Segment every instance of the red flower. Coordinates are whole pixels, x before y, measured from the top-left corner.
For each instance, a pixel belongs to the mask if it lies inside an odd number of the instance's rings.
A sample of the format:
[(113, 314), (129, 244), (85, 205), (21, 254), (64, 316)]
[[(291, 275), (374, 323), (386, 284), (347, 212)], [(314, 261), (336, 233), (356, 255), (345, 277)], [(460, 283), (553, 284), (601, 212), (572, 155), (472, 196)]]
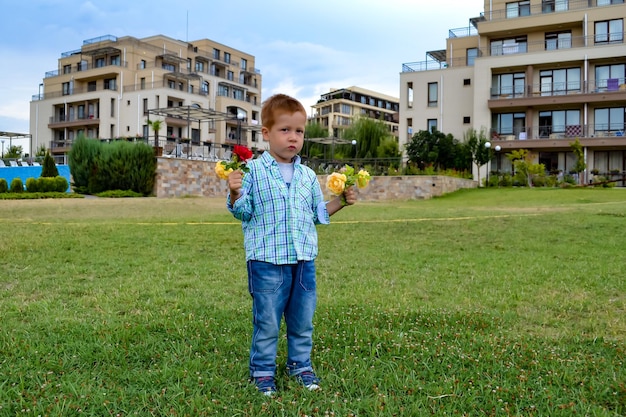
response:
[(253, 154), (251, 150), (244, 146), (236, 145), (233, 149), (233, 154), (237, 156), (238, 162), (246, 162), (253, 157)]

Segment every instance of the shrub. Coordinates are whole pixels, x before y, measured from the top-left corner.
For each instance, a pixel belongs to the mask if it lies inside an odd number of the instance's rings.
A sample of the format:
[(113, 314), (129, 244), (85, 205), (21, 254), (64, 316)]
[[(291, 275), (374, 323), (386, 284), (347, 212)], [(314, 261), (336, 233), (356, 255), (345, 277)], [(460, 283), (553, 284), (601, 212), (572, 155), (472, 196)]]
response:
[(5, 178), (0, 178), (0, 193), (7, 193), (8, 191), (8, 184)]
[(31, 193), (37, 192), (39, 191), (37, 178), (36, 179), (32, 177), (31, 178), (27, 178), (26, 183), (26, 188), (27, 192), (33, 192)]
[(14, 193), (20, 193), (24, 192), (24, 186), (22, 180), (19, 178), (14, 178), (11, 182), (11, 184), (10, 191)]
[(66, 192), (69, 186), (68, 182), (66, 178), (62, 176), (56, 176), (54, 179), (55, 187), (55, 191), (60, 192)]

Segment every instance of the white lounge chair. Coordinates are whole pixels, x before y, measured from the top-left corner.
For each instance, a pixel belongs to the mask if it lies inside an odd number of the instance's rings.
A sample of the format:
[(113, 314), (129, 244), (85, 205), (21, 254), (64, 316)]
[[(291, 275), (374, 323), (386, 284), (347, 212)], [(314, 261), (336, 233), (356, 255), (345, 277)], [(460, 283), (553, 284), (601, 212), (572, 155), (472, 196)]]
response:
[(10, 162), (10, 166), (13, 167), (17, 167), (19, 166), (17, 162), (18, 161), (12, 160)]

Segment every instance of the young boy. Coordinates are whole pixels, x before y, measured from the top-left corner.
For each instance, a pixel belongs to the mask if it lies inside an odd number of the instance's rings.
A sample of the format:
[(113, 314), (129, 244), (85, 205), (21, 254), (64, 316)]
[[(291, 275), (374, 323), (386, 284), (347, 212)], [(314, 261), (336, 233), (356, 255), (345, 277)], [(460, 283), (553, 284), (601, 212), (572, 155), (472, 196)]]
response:
[[(318, 252), (316, 224), (329, 224), (329, 217), (344, 207), (340, 196), (325, 203), (315, 172), (301, 164), (298, 154), (303, 146), (307, 116), (303, 105), (293, 98), (280, 93), (269, 98), (262, 107), (262, 138), (269, 143), (269, 150), (248, 164), (249, 172), (244, 174), (240, 171), (232, 172), (228, 178), (229, 193), (227, 207), (236, 218), (242, 221), (248, 276), (248, 286), (252, 299), (253, 328), (249, 367), (250, 375), (258, 390), (271, 397), (276, 391), (275, 379), (277, 347), (281, 318), (285, 318), (288, 350), (287, 372), (310, 391), (319, 389), (319, 380), (313, 370), (310, 357), (312, 347), (313, 317), (316, 304), (316, 278), (314, 261)], [(351, 205), (356, 202), (356, 192), (350, 187), (344, 192), (345, 204)]]

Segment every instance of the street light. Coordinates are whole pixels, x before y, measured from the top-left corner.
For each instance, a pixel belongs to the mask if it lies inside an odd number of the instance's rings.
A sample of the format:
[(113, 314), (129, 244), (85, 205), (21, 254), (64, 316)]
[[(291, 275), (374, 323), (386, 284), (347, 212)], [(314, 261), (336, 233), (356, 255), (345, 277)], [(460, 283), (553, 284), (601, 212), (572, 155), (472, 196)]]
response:
[(356, 160), (358, 157), (358, 142), (355, 140), (350, 141), (355, 148), (355, 163), (356, 165)]
[(237, 144), (240, 145), (241, 145), (241, 126), (242, 122), (245, 118), (245, 113), (237, 111)]
[(4, 158), (4, 146), (5, 140), (3, 140), (5, 139), (1, 140), (2, 146), (2, 158)]
[(484, 145), (488, 153), (489, 157), (487, 164), (486, 163), (487, 166), (486, 183), (485, 185), (488, 189), (489, 185), (489, 167), (491, 160), (491, 152), (490, 150), (491, 146), (491, 142), (487, 141)]
[(494, 148), (496, 152), (496, 157), (497, 161), (496, 162), (498, 175), (500, 172), (500, 157), (499, 152), (501, 151), (501, 147), (500, 145), (496, 145), (496, 147)]

